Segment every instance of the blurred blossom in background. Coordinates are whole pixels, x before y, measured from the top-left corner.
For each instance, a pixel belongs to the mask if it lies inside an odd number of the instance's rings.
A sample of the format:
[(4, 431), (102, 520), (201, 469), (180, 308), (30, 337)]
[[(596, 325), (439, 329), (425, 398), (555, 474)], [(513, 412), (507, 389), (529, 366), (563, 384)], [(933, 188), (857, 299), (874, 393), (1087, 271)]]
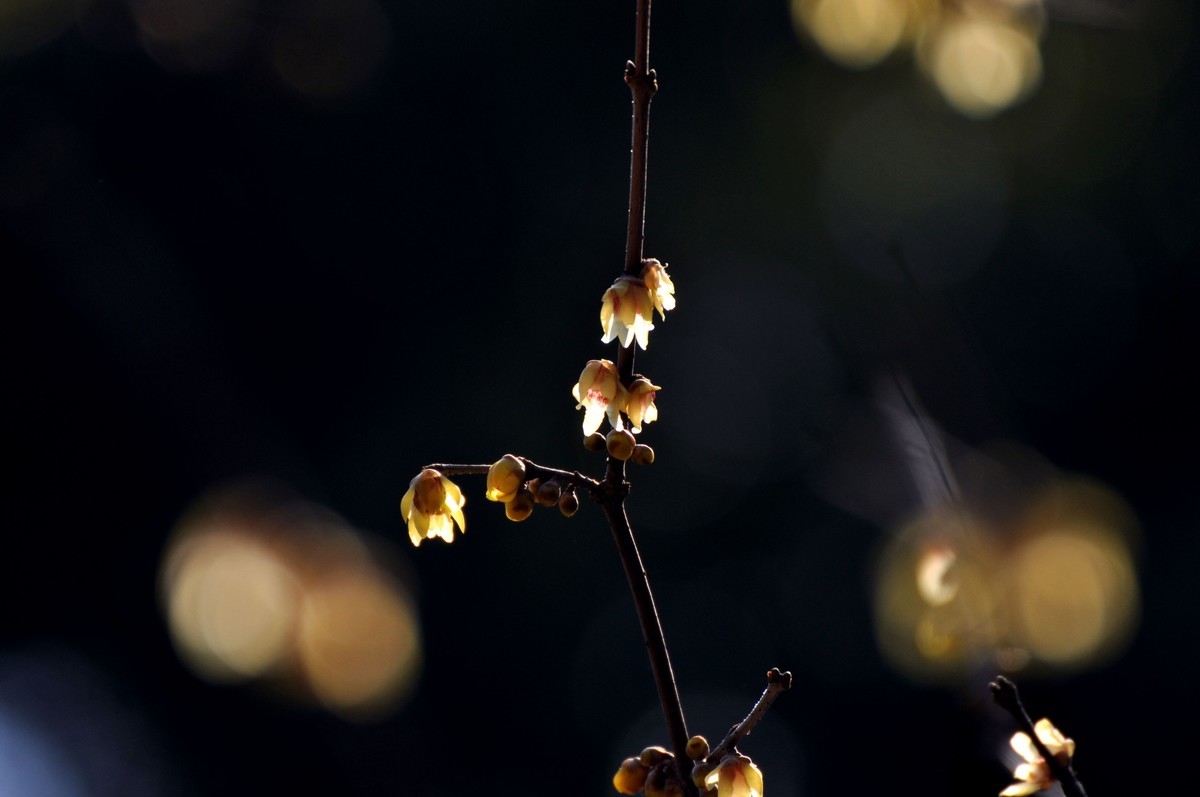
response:
[(173, 639), (180, 656), (199, 676), (217, 683), (256, 681), (295, 700), (314, 701), (349, 719), (384, 717), (405, 701), (417, 682), (422, 660), (419, 622), (408, 593), (387, 570), (387, 561), (397, 556), (393, 547), (367, 541), (333, 514), (314, 505), (277, 499), (274, 491), (246, 486), (215, 491), (200, 499), (177, 525), (161, 567), (162, 601)]

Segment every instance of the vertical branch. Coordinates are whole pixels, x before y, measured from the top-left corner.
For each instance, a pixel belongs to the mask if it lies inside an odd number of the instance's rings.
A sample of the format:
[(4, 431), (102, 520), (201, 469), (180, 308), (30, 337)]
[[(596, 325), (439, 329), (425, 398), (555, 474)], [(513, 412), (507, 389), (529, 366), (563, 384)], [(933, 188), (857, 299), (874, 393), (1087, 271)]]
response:
[(651, 0), (638, 0), (637, 8), (635, 61), (627, 62), (624, 79), (631, 91), (633, 108), (633, 119), (629, 207), (626, 250), (625, 274), (639, 276), (643, 255), (650, 103), (657, 90), (656, 74), (649, 67), (650, 15)]
[[(609, 523), (634, 601), (681, 780), (686, 797), (694, 797), (697, 792), (691, 778), (686, 749), (689, 736), (662, 628), (647, 575), (624, 506), (629, 487), (625, 479), (625, 462), (610, 456), (600, 500)], [(655, 72), (649, 69), (650, 15), (651, 0), (637, 0), (635, 60), (626, 63), (624, 80), (631, 89), (633, 109), (629, 210), (624, 274), (640, 277), (643, 259), (650, 104), (657, 88)], [(620, 347), (616, 363), (622, 384), (627, 385), (632, 381), (634, 369), (634, 346)]]
[(672, 667), (650, 585), (624, 506), (624, 490), (615, 494), (607, 492), (602, 504), (610, 525), (633, 597), (643, 635), (648, 651), (652, 672), (658, 692), (670, 739), (683, 782), (689, 794), (693, 793), (686, 749), (689, 737)]

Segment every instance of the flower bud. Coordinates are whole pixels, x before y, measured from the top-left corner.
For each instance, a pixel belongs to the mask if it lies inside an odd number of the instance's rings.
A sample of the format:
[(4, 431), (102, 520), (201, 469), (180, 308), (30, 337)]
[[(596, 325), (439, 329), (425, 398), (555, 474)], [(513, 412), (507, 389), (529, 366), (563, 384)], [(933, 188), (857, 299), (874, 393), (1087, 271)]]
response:
[(606, 439), (604, 435), (597, 432), (585, 436), (583, 443), (586, 449), (592, 451), (604, 451), (606, 447)]
[(637, 464), (643, 466), (652, 464), (655, 459), (655, 455), (654, 451), (650, 446), (643, 444), (636, 444), (632, 450), (631, 457), (632, 461)]
[(513, 455), (507, 454), (491, 466), (487, 475), (487, 487), (485, 495), (488, 500), (508, 503), (517, 494), (525, 480), (525, 467), (522, 461)]
[(622, 794), (632, 795), (642, 791), (644, 787), (649, 768), (643, 764), (639, 759), (630, 757), (624, 760), (612, 780), (614, 788)]
[(606, 445), (609, 455), (618, 460), (627, 460), (631, 455), (636, 441), (630, 432), (623, 430), (614, 430), (610, 431), (606, 439)]
[(640, 755), (640, 761), (647, 766), (651, 767), (665, 760), (673, 758), (673, 754), (662, 746), (652, 746), (644, 749)]
[(553, 480), (549, 480), (539, 486), (534, 494), (535, 500), (538, 504), (548, 507), (556, 505), (561, 495), (561, 488), (557, 482)]
[(517, 493), (513, 499), (505, 504), (505, 513), (508, 518), (515, 522), (525, 521), (532, 513), (534, 506), (534, 502), (532, 497), (527, 490), (523, 490)]
[(698, 761), (692, 769), (691, 776), (696, 787), (703, 792), (707, 789), (705, 782), (707, 775), (713, 770), (713, 765), (708, 764), (703, 761)]
[(710, 751), (709, 744), (703, 736), (697, 735), (689, 739), (686, 748), (686, 754), (690, 760), (697, 761), (706, 757)]
[(571, 517), (579, 510), (579, 499), (574, 489), (569, 489), (562, 494), (559, 503), (559, 508), (561, 513), (566, 517)]

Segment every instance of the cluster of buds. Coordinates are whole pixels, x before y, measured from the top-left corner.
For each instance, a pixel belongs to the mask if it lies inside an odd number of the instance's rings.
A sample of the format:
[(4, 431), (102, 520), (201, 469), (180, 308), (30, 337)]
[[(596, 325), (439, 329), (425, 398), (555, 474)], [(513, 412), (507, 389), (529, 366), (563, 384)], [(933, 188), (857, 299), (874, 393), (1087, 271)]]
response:
[[(709, 761), (710, 746), (703, 736), (694, 736), (687, 742), (686, 755), (694, 762), (691, 775), (694, 784), (703, 797), (763, 797), (763, 775), (749, 758), (733, 750), (725, 753), (716, 761)], [(648, 797), (660, 797), (680, 795), (684, 793), (673, 754), (661, 747), (649, 747), (639, 757), (625, 759), (613, 778), (613, 784), (618, 792), (629, 795), (643, 793)]]
[[(627, 388), (621, 384), (616, 366), (609, 359), (590, 360), (571, 391), (577, 402), (576, 408), (586, 410), (582, 426), (586, 447), (595, 450), (605, 448), (617, 459), (629, 459), (638, 447), (633, 435), (641, 432), (644, 425), (657, 420), (658, 412), (654, 402), (656, 394), (661, 388), (639, 374)], [(636, 461), (646, 465), (653, 461), (653, 453), (648, 446), (640, 446), (644, 451)], [(606, 415), (612, 430), (607, 437), (599, 435), (598, 430)], [(628, 432), (622, 414), (628, 419)], [(597, 440), (605, 441), (602, 446)]]
[[(1010, 742), (1012, 748), (1025, 761), (1015, 767), (1013, 775), (1016, 782), (1000, 792), (1001, 797), (1023, 797), (1051, 787), (1056, 781), (1048, 763), (1042, 756), (1030, 736), (1023, 732), (1016, 732)], [(1048, 719), (1044, 718), (1035, 723), (1034, 732), (1059, 765), (1069, 766), (1075, 750), (1075, 741), (1064, 736)]]
[(491, 466), (487, 475), (487, 486), (485, 496), (488, 500), (504, 503), (506, 517), (515, 522), (523, 521), (531, 515), (535, 505), (558, 506), (562, 514), (567, 517), (573, 516), (579, 508), (579, 501), (575, 488), (570, 485), (564, 486), (554, 479), (543, 480), (538, 478), (527, 479), (526, 464), (519, 458), (509, 453)]
[(655, 746), (646, 748), (639, 756), (625, 759), (613, 778), (613, 785), (619, 793), (629, 795), (642, 793), (647, 797), (682, 797), (685, 792), (684, 785), (680, 778), (674, 755), (663, 747)]

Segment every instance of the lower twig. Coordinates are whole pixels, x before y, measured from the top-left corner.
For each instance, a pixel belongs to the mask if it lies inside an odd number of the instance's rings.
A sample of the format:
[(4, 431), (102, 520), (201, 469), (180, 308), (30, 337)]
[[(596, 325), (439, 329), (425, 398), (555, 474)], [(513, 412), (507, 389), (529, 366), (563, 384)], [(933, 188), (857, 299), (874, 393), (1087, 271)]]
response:
[(989, 685), (994, 701), (1011, 715), (1023, 732), (1029, 736), (1038, 752), (1046, 762), (1055, 778), (1060, 782), (1067, 797), (1088, 797), (1073, 768), (1071, 763), (1063, 764), (1055, 757), (1037, 735), (1034, 725), (1021, 700), (1015, 683), (999, 674)]
[(706, 763), (717, 763), (725, 752), (735, 749), (738, 742), (750, 734), (779, 694), (790, 689), (794, 678), (790, 672), (782, 672), (774, 667), (767, 674), (768, 685), (747, 716), (730, 731), (723, 740), (706, 758)]

